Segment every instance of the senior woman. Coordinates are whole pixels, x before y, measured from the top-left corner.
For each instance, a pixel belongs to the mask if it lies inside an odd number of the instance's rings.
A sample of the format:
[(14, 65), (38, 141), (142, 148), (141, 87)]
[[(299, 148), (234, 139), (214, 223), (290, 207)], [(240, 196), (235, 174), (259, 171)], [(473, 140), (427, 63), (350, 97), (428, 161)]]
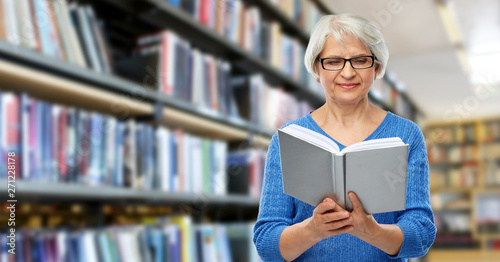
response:
[(427, 157), (423, 134), (417, 125), (410, 121), (376, 107), (368, 99), (368, 92), (374, 80), (383, 77), (388, 59), (388, 51), (380, 32), (372, 23), (361, 17), (349, 14), (323, 16), (313, 29), (310, 41), (305, 54), (305, 64), (307, 69), (325, 89), (326, 103), (316, 110), (288, 124), (297, 124), (327, 136), (337, 143), (341, 150), (347, 146), (361, 141), (389, 137), (399, 137), (409, 146), (408, 157), (406, 209), (402, 211), (384, 213), (371, 215), (364, 212), (363, 207), (353, 191), (348, 196), (353, 205), (353, 211), (349, 212), (340, 207), (333, 199), (327, 198), (315, 207), (283, 193), (282, 177), (277, 132), (272, 138), (266, 162), (263, 187), (258, 218), (254, 228), (254, 242), (261, 258), (266, 261), (404, 261), (408, 258), (423, 256), (433, 243), (436, 230), (430, 205), (429, 178)]

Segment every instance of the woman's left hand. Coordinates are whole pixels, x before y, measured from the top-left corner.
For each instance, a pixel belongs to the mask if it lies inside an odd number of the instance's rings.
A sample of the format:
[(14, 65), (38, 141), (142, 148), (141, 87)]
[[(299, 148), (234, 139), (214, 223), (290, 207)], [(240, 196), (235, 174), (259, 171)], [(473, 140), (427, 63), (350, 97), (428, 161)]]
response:
[(379, 225), (376, 221), (371, 214), (367, 214), (357, 196), (354, 192), (349, 192), (348, 195), (353, 207), (353, 209), (350, 215), (352, 217), (352, 221), (351, 225), (355, 228), (348, 234), (350, 234), (357, 237), (361, 239), (367, 239), (371, 238), (375, 236)]
[(353, 225), (353, 230), (348, 233), (380, 249), (390, 255), (397, 255), (399, 252), (404, 239), (403, 231), (396, 224), (378, 224), (377, 222), (371, 214), (367, 214), (364, 210), (361, 203), (355, 193), (349, 191), (348, 195), (353, 207), (353, 211), (349, 214), (353, 221), (349, 224)]

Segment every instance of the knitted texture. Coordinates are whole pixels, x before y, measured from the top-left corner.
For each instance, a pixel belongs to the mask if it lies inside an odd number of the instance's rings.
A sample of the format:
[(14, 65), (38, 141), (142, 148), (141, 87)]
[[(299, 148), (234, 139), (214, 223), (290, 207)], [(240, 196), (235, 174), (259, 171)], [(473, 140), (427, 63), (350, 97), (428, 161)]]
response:
[[(376, 247), (372, 246), (357, 238), (348, 234), (342, 234), (322, 240), (298, 257), (295, 261), (406, 261), (407, 258), (424, 256), (434, 241), (436, 229), (430, 204), (428, 159), (423, 135), (420, 129), (415, 123), (388, 112), (382, 123), (366, 140), (393, 137), (399, 137), (409, 146), (408, 161), (406, 203), (406, 210), (372, 215), (379, 224), (397, 224), (404, 233), (404, 240), (398, 256), (390, 256)], [(268, 151), (258, 218), (254, 228), (254, 240), (259, 256), (265, 261), (283, 261), (279, 249), (279, 239), (282, 232), (286, 227), (302, 221), (312, 216), (314, 207), (283, 193), (282, 174), (281, 170), (278, 138), (277, 131), (272, 138)], [(336, 142), (341, 150), (346, 147), (336, 141), (323, 131), (313, 119), (310, 114), (284, 125), (296, 124), (310, 129), (326, 136)]]

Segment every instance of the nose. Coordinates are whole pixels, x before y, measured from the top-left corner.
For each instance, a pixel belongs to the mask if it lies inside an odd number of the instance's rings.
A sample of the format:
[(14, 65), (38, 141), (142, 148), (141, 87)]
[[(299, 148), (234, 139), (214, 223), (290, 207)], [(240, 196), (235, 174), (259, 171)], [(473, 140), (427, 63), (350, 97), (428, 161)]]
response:
[[(346, 63), (344, 67), (341, 71), (341, 76), (347, 79), (353, 78), (356, 73), (355, 70), (352, 66), (351, 61), (346, 61)], [(347, 64), (348, 63), (350, 64)]]

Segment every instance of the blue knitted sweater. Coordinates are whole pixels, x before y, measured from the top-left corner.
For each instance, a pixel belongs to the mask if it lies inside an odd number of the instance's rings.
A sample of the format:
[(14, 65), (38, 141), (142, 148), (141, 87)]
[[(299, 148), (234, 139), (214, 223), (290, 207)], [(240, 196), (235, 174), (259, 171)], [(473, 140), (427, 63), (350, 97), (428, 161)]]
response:
[[(428, 159), (423, 135), (417, 124), (388, 112), (382, 123), (378, 127), (366, 140), (391, 137), (399, 137), (409, 145), (406, 210), (402, 211), (377, 214), (373, 215), (377, 222), (381, 224), (397, 224), (402, 230), (405, 237), (398, 256), (390, 256), (376, 247), (372, 246), (357, 238), (348, 234), (342, 234), (322, 240), (298, 257), (295, 261), (406, 261), (407, 258), (424, 256), (434, 240), (436, 230), (430, 205)], [(314, 207), (283, 193), (283, 188), (278, 139), (277, 132), (272, 138), (268, 151), (258, 218), (254, 228), (254, 241), (259, 255), (265, 261), (283, 261), (279, 249), (279, 239), (282, 232), (286, 227), (302, 221), (312, 216)], [(341, 150), (346, 147), (333, 139), (320, 128), (309, 114), (287, 124), (297, 124), (327, 136), (336, 142)]]

